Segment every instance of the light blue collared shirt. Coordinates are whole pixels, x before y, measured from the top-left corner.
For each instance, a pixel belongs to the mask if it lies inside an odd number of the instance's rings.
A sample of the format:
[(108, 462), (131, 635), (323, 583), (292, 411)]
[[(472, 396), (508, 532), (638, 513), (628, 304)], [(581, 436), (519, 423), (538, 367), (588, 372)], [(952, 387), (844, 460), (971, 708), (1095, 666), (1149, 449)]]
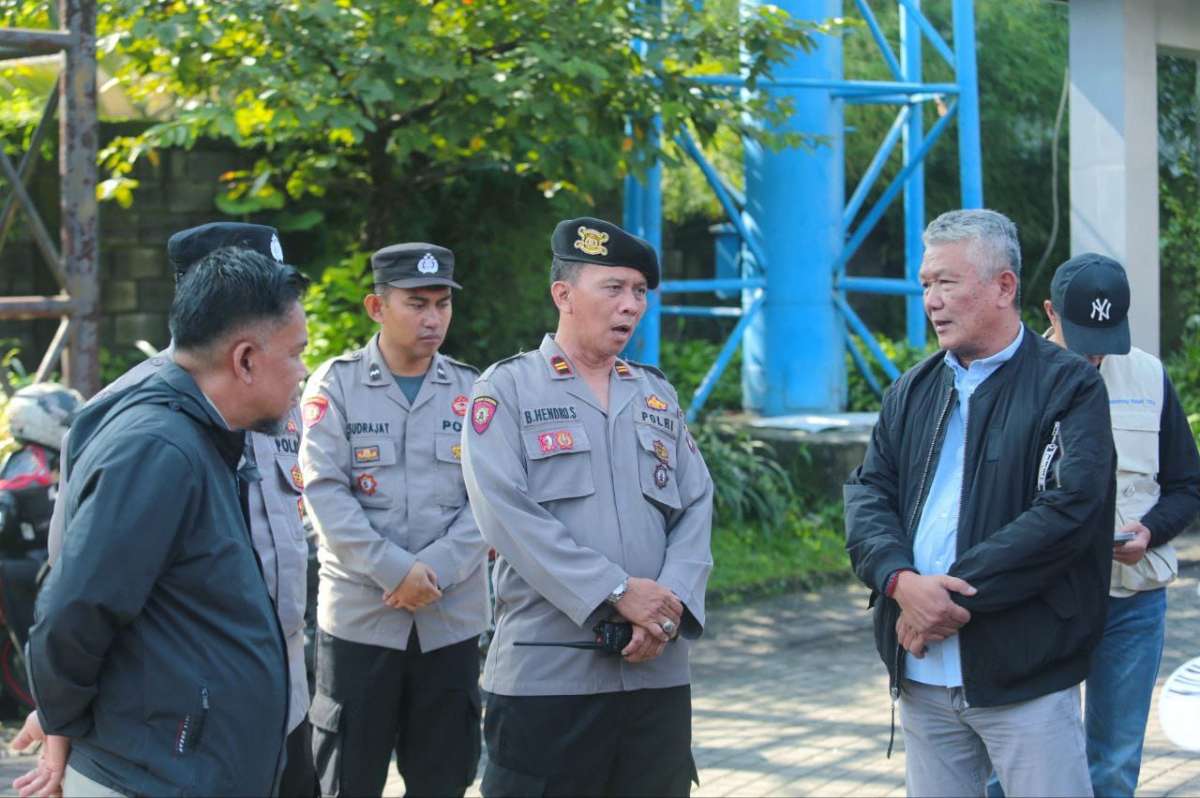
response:
[[(959, 513), (962, 489), (967, 424), (970, 398), (980, 385), (1015, 354), (1024, 337), (1023, 325), (1013, 342), (996, 354), (973, 362), (965, 369), (953, 353), (947, 352), (943, 361), (953, 372), (958, 402), (949, 415), (944, 439), (926, 503), (923, 507), (914, 542), (914, 564), (921, 575), (946, 574), (956, 560)], [(928, 644), (924, 658), (920, 659), (906, 653), (905, 673), (908, 678), (921, 683), (950, 687), (963, 686), (959, 638), (957, 634), (941, 642)]]

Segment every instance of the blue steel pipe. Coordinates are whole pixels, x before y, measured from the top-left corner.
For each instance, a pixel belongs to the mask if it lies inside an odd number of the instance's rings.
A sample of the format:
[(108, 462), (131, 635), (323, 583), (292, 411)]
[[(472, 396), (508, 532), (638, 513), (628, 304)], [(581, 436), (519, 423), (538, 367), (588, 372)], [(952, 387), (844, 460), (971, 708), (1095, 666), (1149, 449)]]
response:
[(664, 315), (718, 318), (738, 318), (744, 315), (742, 307), (726, 306), (697, 306), (675, 305), (661, 305), (660, 312)]
[(903, 75), (900, 65), (892, 51), (867, 0), (854, 0), (860, 11), (880, 51), (890, 70), (897, 81), (903, 81), (907, 78)]
[(958, 123), (962, 206), (966, 208), (983, 208), (983, 195), (980, 132), (980, 115), (978, 95), (973, 3), (969, 0), (963, 0), (953, 5), (953, 26), (956, 49), (956, 80), (963, 89), (959, 99), (960, 110)]
[(688, 131), (683, 130), (677, 140), (701, 170), (730, 221), (735, 227), (743, 242), (750, 251), (760, 269), (765, 269), (767, 261), (759, 240), (746, 226), (741, 209), (746, 204), (743, 196), (741, 204), (736, 204), (720, 176), (708, 161)]
[(842, 229), (844, 234), (849, 231), (850, 226), (866, 198), (885, 166), (895, 146), (904, 131), (910, 109), (906, 106), (901, 109), (853, 193), (842, 214)]
[(882, 217), (885, 210), (900, 191), (913, 170), (919, 165), (956, 114), (957, 103), (953, 103), (945, 115), (935, 124), (914, 155), (915, 160), (906, 165), (897, 175), (855, 231), (852, 237), (845, 246), (834, 264), (835, 272), (840, 271), (850, 259), (874, 227)]
[[(871, 94), (890, 93), (912, 93), (923, 92), (936, 94), (955, 95), (960, 91), (957, 83), (918, 83), (887, 81), (844, 80), (807, 78), (763, 78), (756, 81), (756, 87), (761, 88), (792, 89), (820, 89)], [(701, 75), (688, 78), (693, 82), (708, 85), (735, 87), (742, 87), (746, 81), (741, 76), (725, 75)]]
[[(955, 68), (955, 55), (938, 32), (920, 10), (914, 0), (899, 0), (900, 4), (911, 14), (912, 18), (924, 33), (939, 54), (950, 67)], [(956, 30), (955, 35), (956, 46), (960, 43)], [(958, 74), (958, 81), (961, 86), (961, 74)], [(956, 8), (961, 3), (953, 3)], [(973, 41), (973, 28), (971, 35)]]
[(878, 397), (882, 397), (882, 389), (870, 366), (862, 352), (853, 341), (847, 329), (846, 336), (847, 348), (856, 366), (868, 384), (873, 393)]
[(685, 419), (690, 423), (694, 422), (699, 412), (703, 407), (732, 358), (750, 322), (758, 313), (763, 305), (765, 296), (761, 291), (740, 318), (718, 354), (716, 359), (695, 391)]
[(906, 280), (893, 278), (867, 277), (856, 277), (846, 276), (839, 279), (835, 286), (838, 290), (847, 292), (910, 296), (919, 296), (924, 292), (920, 284)]
[(850, 327), (863, 341), (889, 378), (893, 381), (899, 378), (900, 372), (884, 351), (866, 325), (841, 296), (834, 294), (834, 303)]
[(695, 280), (685, 280), (665, 281), (660, 283), (659, 291), (663, 293), (682, 293), (749, 290), (767, 287), (767, 278), (759, 277), (740, 278)]
[(919, 93), (913, 94), (887, 94), (871, 95), (858, 93), (852, 94), (845, 94), (833, 91), (833, 96), (843, 99), (847, 104), (854, 105), (907, 105), (924, 103), (940, 99), (946, 96), (942, 94)]
[[(910, 108), (903, 144), (903, 164), (917, 162), (905, 184), (903, 200), (904, 210), (905, 275), (909, 282), (916, 283), (923, 255), (922, 237), (925, 224), (925, 173), (923, 161), (914, 157), (924, 139), (923, 106), (913, 103)], [(902, 8), (899, 22), (905, 80), (917, 81), (922, 80), (922, 37), (917, 25), (908, 8)], [(915, 348), (923, 348), (926, 340), (926, 322), (922, 299), (908, 296), (905, 300), (906, 316), (906, 331), (909, 344)]]

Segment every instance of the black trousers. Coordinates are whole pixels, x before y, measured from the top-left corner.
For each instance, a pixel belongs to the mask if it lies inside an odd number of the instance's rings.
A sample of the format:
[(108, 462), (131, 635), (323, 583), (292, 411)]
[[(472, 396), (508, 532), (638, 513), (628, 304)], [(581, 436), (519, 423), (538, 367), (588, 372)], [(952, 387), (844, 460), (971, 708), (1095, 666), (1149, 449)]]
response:
[(430, 652), (421, 652), (415, 628), (404, 651), (350, 642), (318, 630), (316, 657), (316, 693), (310, 715), (313, 726), (313, 753), (322, 796), (379, 796), (383, 792), (393, 751), (409, 796), (461, 796), (474, 780), (480, 755), (479, 655), (477, 637)]
[(281, 777), (279, 794), (281, 798), (313, 798), (318, 794), (316, 776), (312, 756), (312, 737), (310, 724), (306, 719), (296, 727), (286, 738), (286, 763)]
[(505, 696), (489, 694), (484, 727), (489, 757), (480, 789), (485, 798), (516, 796), (688, 796), (692, 782), (698, 782), (691, 752), (691, 711), (690, 686), (575, 696)]

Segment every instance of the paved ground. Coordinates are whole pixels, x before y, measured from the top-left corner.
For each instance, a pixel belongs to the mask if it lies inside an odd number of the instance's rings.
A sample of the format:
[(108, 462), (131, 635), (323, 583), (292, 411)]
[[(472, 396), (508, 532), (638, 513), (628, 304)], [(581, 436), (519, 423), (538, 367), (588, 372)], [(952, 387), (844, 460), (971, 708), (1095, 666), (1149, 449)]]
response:
[[(707, 637), (694, 651), (694, 746), (701, 782), (695, 796), (886, 796), (903, 794), (904, 751), (900, 734), (892, 759), (885, 758), (891, 717), (885, 675), (873, 649), (864, 590), (848, 584), (813, 593), (794, 594), (712, 612)], [(1168, 639), (1159, 685), (1177, 666), (1200, 653), (1200, 536), (1192, 535), (1184, 551), (1186, 562), (1180, 578), (1169, 590)], [(1200, 796), (1200, 754), (1175, 751), (1163, 736), (1153, 707), (1138, 796)], [(6, 785), (28, 765), (29, 757), (0, 759), (0, 783)], [(403, 782), (394, 771), (385, 794), (403, 795)], [(469, 794), (478, 796), (478, 781)]]

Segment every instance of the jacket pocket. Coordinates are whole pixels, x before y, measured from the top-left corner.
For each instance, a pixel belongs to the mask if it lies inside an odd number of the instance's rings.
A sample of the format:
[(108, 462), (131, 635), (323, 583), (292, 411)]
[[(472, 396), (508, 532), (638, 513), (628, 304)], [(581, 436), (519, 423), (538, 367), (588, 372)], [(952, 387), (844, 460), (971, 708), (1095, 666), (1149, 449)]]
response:
[(438, 433), (434, 435), (438, 503), (445, 506), (458, 508), (464, 505), (467, 499), (461, 464), (461, 433)]
[(402, 469), (395, 468), (396, 460), (395, 442), (389, 439), (351, 439), (351, 488), (357, 500), (365, 507), (389, 507), (402, 489), (402, 485), (394, 484), (401, 476)]
[(1118, 459), (1117, 467), (1119, 472), (1131, 472), (1139, 474), (1154, 475), (1158, 470), (1158, 443), (1161, 421), (1158, 410), (1132, 409), (1128, 408), (1118, 409), (1114, 408), (1111, 415), (1113, 436)]
[(340, 727), (342, 705), (326, 694), (318, 692), (314, 697), (309, 712), (309, 719), (313, 727), (313, 745), (314, 765), (319, 778), (321, 796), (336, 796), (340, 795), (340, 774), (342, 738)]
[(527, 462), (529, 495), (539, 503), (562, 499), (578, 498), (595, 494), (595, 489), (590, 442), (583, 424), (565, 424), (558, 427), (523, 431), (522, 436)]
[(681, 509), (681, 502), (676, 474), (677, 458), (676, 441), (645, 425), (637, 424), (636, 430), (639, 446), (638, 462), (639, 478), (643, 493), (649, 499), (666, 511)]

